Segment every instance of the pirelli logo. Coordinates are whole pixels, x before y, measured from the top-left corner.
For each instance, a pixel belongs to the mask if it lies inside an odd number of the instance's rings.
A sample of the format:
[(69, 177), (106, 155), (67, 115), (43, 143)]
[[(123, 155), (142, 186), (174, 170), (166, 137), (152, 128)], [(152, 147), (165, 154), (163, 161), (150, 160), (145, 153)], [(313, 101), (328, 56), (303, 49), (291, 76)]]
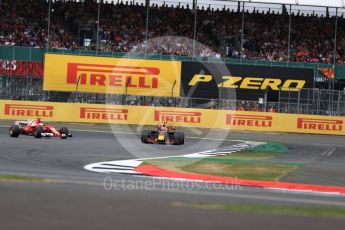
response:
[(67, 63), (67, 84), (71, 84), (75, 85), (78, 83), (79, 85), (100, 86), (124, 87), (133, 88), (137, 88), (154, 89), (158, 88), (159, 83), (159, 79), (160, 69), (155, 67), (126, 66), (124, 65), (108, 65), (94, 64), (72, 63)]
[(85, 119), (105, 120), (122, 120), (126, 121), (128, 116), (128, 110), (126, 109), (113, 109), (93, 108), (89, 108), (81, 107), (80, 110), (80, 118)]
[(324, 131), (335, 131), (339, 132), (343, 130), (343, 122), (342, 120), (324, 119), (303, 118), (298, 118), (297, 121), (297, 129), (311, 130)]
[(154, 117), (155, 121), (177, 122), (184, 123), (200, 123), (201, 121), (201, 112), (195, 112), (171, 111), (155, 110), (154, 113)]
[(34, 117), (53, 117), (54, 106), (33, 105), (21, 104), (5, 104), (4, 107), (4, 113), (5, 115), (14, 116)]
[(128, 116), (128, 110), (126, 109), (117, 109), (97, 108), (91, 108), (81, 107), (80, 110), (80, 118), (83, 119), (102, 120), (127, 120)]
[(251, 115), (243, 115), (231, 114), (227, 114), (226, 117), (226, 125), (237, 126), (256, 127), (272, 127), (272, 120), (273, 120), (272, 116)]

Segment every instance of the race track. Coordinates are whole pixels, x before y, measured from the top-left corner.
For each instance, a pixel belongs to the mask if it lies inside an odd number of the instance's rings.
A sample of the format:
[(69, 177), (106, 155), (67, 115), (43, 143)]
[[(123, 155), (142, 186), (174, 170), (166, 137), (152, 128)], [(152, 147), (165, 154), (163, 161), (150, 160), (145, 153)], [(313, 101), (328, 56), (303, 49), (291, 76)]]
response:
[[(182, 229), (227, 229), (231, 228), (240, 229), (286, 229), (342, 229), (345, 223), (345, 219), (229, 212), (230, 211), (193, 209), (176, 205), (182, 202), (194, 202), (231, 204), (320, 205), (345, 207), (345, 196), (266, 190), (252, 187), (230, 188), (223, 185), (210, 186), (201, 182), (195, 187), (181, 181), (172, 187), (168, 180), (163, 180), (119, 174), (105, 174), (86, 171), (83, 166), (97, 162), (149, 157), (175, 156), (209, 150), (217, 146), (221, 147), (234, 145), (242, 140), (255, 141), (267, 141), (283, 143), (289, 147), (289, 153), (283, 156), (288, 161), (300, 162), (307, 165), (282, 179), (285, 181), (303, 183), (313, 183), (336, 186), (345, 186), (345, 145), (342, 137), (337, 137), (312, 135), (245, 133), (221, 133), (208, 131), (207, 137), (193, 131), (186, 132), (186, 144), (182, 146), (145, 145), (141, 144), (134, 129), (125, 131), (120, 127), (114, 127), (90, 125), (67, 125), (73, 133), (74, 137), (66, 140), (54, 139), (35, 139), (29, 136), (14, 138), (8, 136), (8, 123), (2, 121), (0, 129), (0, 174), (25, 175), (50, 179), (50, 183), (24, 183), (0, 182), (0, 217), (0, 229), (22, 229), (29, 226), (33, 229), (59, 229), (63, 228), (84, 229)], [(119, 182), (119, 187), (108, 189), (103, 185), (106, 178)], [(130, 187), (133, 183), (150, 184), (150, 187)], [(226, 141), (220, 139), (225, 137)]]

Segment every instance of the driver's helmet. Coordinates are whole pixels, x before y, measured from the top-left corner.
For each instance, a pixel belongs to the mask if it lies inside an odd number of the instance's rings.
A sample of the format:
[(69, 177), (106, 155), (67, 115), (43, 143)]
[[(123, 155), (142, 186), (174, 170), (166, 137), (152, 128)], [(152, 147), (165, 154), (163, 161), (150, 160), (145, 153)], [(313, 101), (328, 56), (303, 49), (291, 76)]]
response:
[(40, 118), (37, 118), (37, 123), (41, 126), (43, 126), (43, 123), (42, 123)]

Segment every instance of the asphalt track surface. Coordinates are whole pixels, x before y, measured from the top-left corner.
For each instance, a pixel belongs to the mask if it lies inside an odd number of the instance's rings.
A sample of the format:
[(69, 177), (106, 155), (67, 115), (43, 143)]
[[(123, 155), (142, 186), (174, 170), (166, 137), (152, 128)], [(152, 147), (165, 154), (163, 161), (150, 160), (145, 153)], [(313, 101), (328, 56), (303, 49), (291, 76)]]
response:
[[(54, 139), (35, 139), (29, 136), (22, 136), (10, 139), (6, 122), (0, 125), (0, 174), (25, 175), (51, 179), (49, 183), (30, 183), (0, 182), (0, 229), (208, 229), (343, 229), (345, 219), (246, 213), (224, 211), (194, 209), (176, 206), (177, 203), (244, 204), (306, 205), (345, 207), (345, 197), (343, 196), (269, 190), (257, 188), (224, 186), (217, 184), (180, 182), (117, 174), (103, 174), (86, 171), (83, 167), (88, 164), (103, 161), (187, 154), (210, 149), (215, 146), (226, 146), (239, 143), (235, 140), (266, 141), (278, 142), (289, 146), (289, 152), (281, 157), (281, 161), (304, 163), (305, 167), (297, 170), (282, 180), (292, 182), (345, 186), (345, 148), (344, 137), (311, 135), (248, 133), (228, 133), (219, 135), (219, 131), (209, 133), (208, 137), (199, 137), (204, 131), (188, 130), (185, 146), (166, 146), (156, 145), (147, 152), (146, 147), (141, 144), (137, 135), (117, 127), (111, 129), (107, 126), (85, 125), (67, 125), (73, 132), (74, 137), (66, 140)], [(225, 136), (226, 141), (219, 140)], [(118, 133), (113, 134), (112, 130)]]

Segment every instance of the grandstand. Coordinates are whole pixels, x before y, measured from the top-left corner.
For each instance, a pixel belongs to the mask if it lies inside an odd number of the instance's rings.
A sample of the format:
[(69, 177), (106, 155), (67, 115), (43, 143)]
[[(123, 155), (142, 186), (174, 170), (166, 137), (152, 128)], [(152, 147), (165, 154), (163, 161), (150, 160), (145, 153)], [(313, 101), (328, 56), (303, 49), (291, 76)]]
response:
[[(338, 26), (337, 33), (337, 42), (336, 63), (343, 64), (345, 60), (344, 54), (345, 44), (344, 16), (342, 12), (336, 17), (330, 8), (318, 8), (319, 11), (303, 10), (285, 5), (274, 5), (262, 7), (258, 4), (254, 8), (252, 3), (241, 4), (241, 2), (227, 1), (220, 5), (198, 6), (198, 12), (194, 15), (193, 2), (179, 4), (174, 7), (167, 2), (150, 1), (148, 27), (146, 32), (146, 7), (142, 2), (130, 1), (113, 3), (108, 1), (100, 4), (93, 0), (79, 1), (58, 1), (30, 0), (16, 1), (2, 0), (1, 5), (1, 29), (0, 44), (7, 46), (21, 46), (45, 48), (78, 49), (97, 49), (101, 51), (128, 52), (134, 48), (139, 53), (144, 51), (136, 46), (149, 38), (161, 36), (182, 36), (197, 40), (211, 48), (214, 52), (218, 52), (224, 57), (277, 61), (333, 63), (334, 39), (334, 27), (336, 18)], [(190, 55), (194, 52), (179, 46), (169, 50), (166, 46), (159, 49), (154, 46), (146, 48), (148, 53), (153, 54)], [(210, 52), (195, 51), (195, 55), (210, 56)], [(289, 18), (291, 24), (289, 28)]]
[[(233, 109), (276, 111), (290, 113), (302, 113), (336, 115), (344, 115), (345, 103), (342, 80), (345, 76), (345, 21), (343, 9), (335, 5), (321, 7), (297, 5), (293, 2), (289, 4), (263, 4), (244, 1), (183, 1), (112, 1), (24, 0), (18, 1), (0, 0), (0, 56), (1, 62), (0, 99), (64, 101), (91, 103), (101, 103), (179, 106)], [(273, 99), (265, 92), (258, 94), (254, 100), (235, 100), (231, 98), (194, 97), (184, 98), (162, 98), (75, 92), (71, 93), (48, 91), (43, 91), (42, 85), (44, 53), (53, 53), (120, 57), (124, 55), (136, 58), (142, 58), (210, 62), (221, 62), (252, 66), (273, 66), (306, 68), (313, 69), (315, 82), (312, 89), (305, 89), (296, 93), (279, 92), (279, 98)], [(186, 45), (180, 37), (192, 39), (195, 43)], [(170, 36), (166, 39), (153, 39), (162, 36)], [(259, 98), (266, 98), (263, 103)]]

